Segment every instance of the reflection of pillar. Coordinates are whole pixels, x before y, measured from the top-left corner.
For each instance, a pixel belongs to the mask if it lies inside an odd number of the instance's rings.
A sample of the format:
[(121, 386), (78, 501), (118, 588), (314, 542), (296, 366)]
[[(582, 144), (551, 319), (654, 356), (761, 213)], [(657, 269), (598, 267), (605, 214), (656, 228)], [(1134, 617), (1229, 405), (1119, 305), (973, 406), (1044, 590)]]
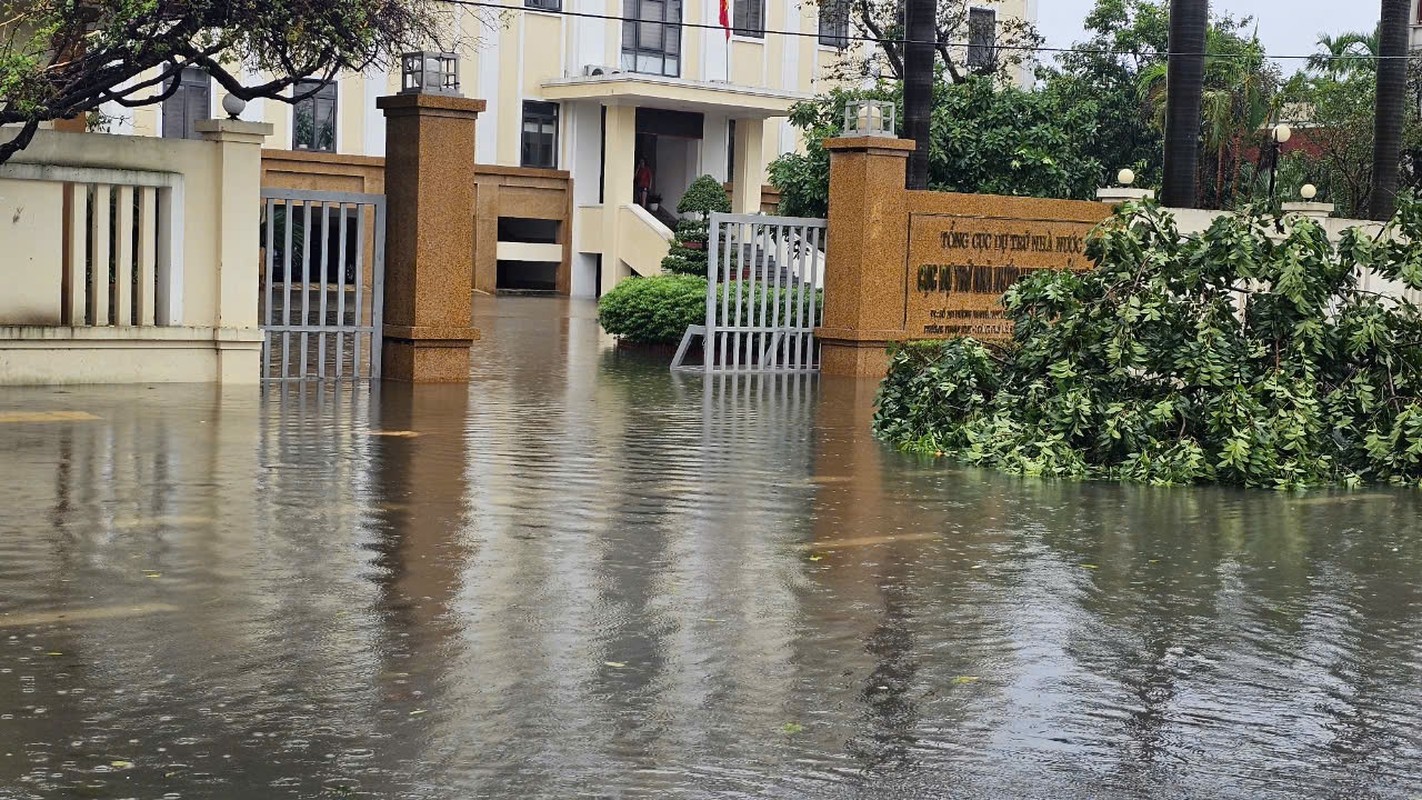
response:
[(417, 435), (378, 436), (378, 474), (372, 484), (379, 489), (385, 523), (378, 548), (388, 572), (381, 580), (387, 612), (412, 614), (414, 618), (392, 620), (392, 631), (426, 626), (447, 613), (459, 588), (465, 553), (463, 534), (469, 493), (466, 464), (464, 427), (468, 413), (468, 389), (463, 386), (438, 386), (412, 387), (386, 386), (379, 390), (379, 410), (371, 424), (391, 433), (412, 432)]
[(763, 169), (763, 134), (764, 120), (757, 118), (736, 120), (734, 141), (730, 144), (734, 149), (734, 174), (729, 177), (733, 183), (731, 204), (733, 213), (742, 214), (751, 214), (759, 212), (761, 207), (761, 177)]
[(471, 325), (471, 278), (474, 268), (475, 220), (475, 185), (472, 172), (477, 114), (485, 108), (484, 100), (425, 94), (401, 94), (377, 99), (387, 118), (385, 180), (387, 203), (382, 368), (385, 379), (414, 382), (464, 382), (469, 378), (471, 345), (480, 335)]
[(828, 139), (824, 145), (830, 152), (829, 224), (824, 285), (825, 304), (822, 327), (815, 330), (822, 343), (822, 375), (879, 376), (887, 370), (886, 343), (904, 338), (908, 233), (907, 193), (904, 188), (907, 156), (914, 148), (914, 141), (879, 137)]
[(606, 293), (621, 279), (630, 275), (630, 270), (623, 264), (618, 236), (619, 222), (623, 207), (633, 204), (634, 161), (636, 134), (636, 107), (610, 105), (605, 107), (605, 149), (603, 169), (603, 256), (600, 293)]

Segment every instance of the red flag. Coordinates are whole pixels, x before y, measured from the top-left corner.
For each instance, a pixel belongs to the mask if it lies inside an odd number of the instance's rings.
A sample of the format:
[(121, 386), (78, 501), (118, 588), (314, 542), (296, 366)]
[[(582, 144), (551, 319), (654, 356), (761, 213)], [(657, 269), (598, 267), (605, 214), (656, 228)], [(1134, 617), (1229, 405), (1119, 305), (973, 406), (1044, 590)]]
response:
[(730, 17), (729, 0), (720, 0), (719, 15), (719, 22), (724, 30), (725, 38), (728, 40), (731, 34)]

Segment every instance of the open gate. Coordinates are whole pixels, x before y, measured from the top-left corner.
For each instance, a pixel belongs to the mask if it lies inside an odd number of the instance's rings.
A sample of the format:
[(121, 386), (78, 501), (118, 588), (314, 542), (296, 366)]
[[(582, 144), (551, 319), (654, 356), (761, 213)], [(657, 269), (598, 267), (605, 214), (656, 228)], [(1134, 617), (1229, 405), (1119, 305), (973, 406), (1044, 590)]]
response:
[(695, 337), (702, 338), (702, 368), (707, 372), (811, 372), (818, 371), (820, 347), (812, 331), (821, 323), (826, 219), (711, 213), (709, 223), (707, 309), (705, 326), (690, 326), (673, 359), (672, 369), (695, 368), (684, 365)]
[(385, 201), (384, 195), (281, 189), (262, 189), (262, 283), (259, 296), (259, 317), (263, 332), (262, 373), (265, 380), (348, 380), (379, 379), (384, 275)]

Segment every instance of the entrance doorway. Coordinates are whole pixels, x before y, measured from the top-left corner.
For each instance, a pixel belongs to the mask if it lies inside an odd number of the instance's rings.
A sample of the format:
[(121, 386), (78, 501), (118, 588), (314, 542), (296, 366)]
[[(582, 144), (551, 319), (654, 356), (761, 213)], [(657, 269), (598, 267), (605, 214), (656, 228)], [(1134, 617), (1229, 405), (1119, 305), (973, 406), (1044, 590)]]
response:
[(698, 174), (704, 118), (700, 113), (648, 108), (637, 108), (634, 164), (645, 164), (651, 173), (649, 205), (656, 204), (655, 214), (670, 226), (676, 222), (674, 210), (688, 187)]

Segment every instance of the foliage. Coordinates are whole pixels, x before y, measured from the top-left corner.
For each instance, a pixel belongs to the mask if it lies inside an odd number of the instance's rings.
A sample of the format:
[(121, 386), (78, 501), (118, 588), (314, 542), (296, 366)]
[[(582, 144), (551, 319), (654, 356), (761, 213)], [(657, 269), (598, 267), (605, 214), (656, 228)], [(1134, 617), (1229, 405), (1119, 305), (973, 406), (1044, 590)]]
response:
[[(1049, 87), (1034, 92), (997, 84), (988, 78), (974, 77), (959, 83), (936, 81), (934, 106), (931, 119), (932, 141), (929, 157), (930, 189), (1063, 198), (1093, 197), (1103, 167), (1088, 148), (1095, 135), (1096, 106), (1067, 97)], [(781, 155), (769, 165), (770, 179), (782, 191), (781, 213), (798, 216), (826, 216), (828, 203), (828, 154), (823, 148), (822, 139), (838, 135), (843, 129), (844, 103), (855, 98), (890, 100), (902, 109), (902, 92), (898, 86), (882, 85), (869, 91), (836, 89), (792, 107), (790, 121), (804, 132), (806, 152)]]
[(1010, 345), (1000, 349), (966, 338), (898, 348), (879, 396), (875, 425), (879, 435), (907, 449), (950, 455), (964, 461), (1026, 475), (1119, 479), (1159, 484), (1215, 483), (1284, 488), (1371, 482), (1422, 483), (1422, 311), (1410, 302), (1361, 290), (1356, 266), (1422, 290), (1422, 202), (1402, 197), (1397, 215), (1376, 238), (1352, 228), (1334, 245), (1314, 220), (1242, 214), (1221, 216), (1206, 233), (1181, 238), (1171, 217), (1154, 204), (1124, 206), (1091, 237), (1087, 251), (1097, 268), (1086, 273), (1040, 271), (1018, 282), (1001, 300), (1014, 329)]
[[(675, 274), (707, 276), (708, 255), (705, 247), (710, 235), (707, 221), (690, 217), (686, 217), (679, 221), (668, 254), (663, 260), (661, 266), (664, 271)], [(688, 243), (700, 244), (689, 248)]]
[(707, 278), (688, 275), (662, 275), (626, 279), (599, 299), (599, 322), (607, 332), (630, 342), (649, 344), (677, 344), (689, 325), (702, 324), (705, 319)]
[[(1045, 41), (1031, 22), (1002, 13), (1001, 0), (937, 0), (935, 58), (946, 80), (960, 82), (974, 75), (989, 75), (1006, 79), (1032, 57), (1034, 49)], [(841, 49), (830, 67), (829, 78), (849, 82), (881, 77), (901, 80), (904, 76), (905, 25), (903, 0), (813, 0), (821, 15), (847, 15), (849, 35), (874, 40), (874, 44), (860, 42)], [(966, 44), (969, 37), (969, 11), (974, 8), (997, 9), (994, 57), (987, 66), (968, 67)]]
[[(1304, 182), (1313, 182), (1319, 190), (1319, 200), (1334, 203), (1341, 217), (1367, 217), (1371, 198), (1374, 112), (1376, 93), (1376, 62), (1371, 59), (1379, 53), (1377, 31), (1370, 34), (1355, 32), (1319, 37), (1319, 51), (1306, 67), (1293, 75), (1281, 89), (1285, 112), (1299, 121), (1295, 128), (1302, 145), (1288, 156), (1280, 173), (1289, 168), (1298, 174), (1279, 183), (1293, 191)], [(1416, 104), (1408, 103), (1403, 128), (1402, 186), (1416, 189), (1422, 185), (1422, 124)], [(1411, 96), (1422, 96), (1422, 65), (1410, 61), (1409, 83)]]
[(713, 212), (729, 213), (732, 209), (724, 186), (711, 175), (705, 174), (691, 182), (678, 204), (677, 211), (682, 214), (696, 213), (704, 217)]
[[(375, 63), (392, 63), (403, 51), (426, 48), (443, 38), (434, 0), (0, 0), (0, 124), (23, 124), (18, 136), (0, 148), (0, 163), (27, 145), (41, 122), (87, 114), (107, 102), (130, 108), (162, 101), (179, 85), (173, 78), (189, 65), (206, 69), (226, 92), (248, 100), (261, 97), (293, 102), (288, 89), (310, 75), (326, 81), (342, 70), (361, 70)], [(260, 73), (274, 77), (244, 83), (244, 77)]]
[[(624, 280), (599, 300), (599, 322), (607, 332), (630, 342), (653, 344), (678, 344), (689, 325), (704, 324), (706, 317), (706, 301), (708, 282), (705, 277), (686, 275), (664, 275)], [(807, 298), (804, 289), (781, 287), (755, 281), (733, 281), (717, 285), (717, 303), (727, 311), (723, 316), (726, 322), (749, 326), (756, 323), (753, 312), (773, 306), (781, 308), (803, 308), (803, 312), (813, 318), (823, 303), (823, 292), (818, 290)]]
[[(668, 255), (664, 258), (661, 266), (664, 271), (676, 274), (707, 276), (707, 258), (706, 243), (709, 238), (709, 214), (713, 212), (729, 213), (731, 207), (724, 186), (710, 174), (700, 176), (692, 182), (679, 202), (677, 208), (678, 212), (686, 215), (678, 223)], [(686, 247), (687, 242), (701, 246)]]

